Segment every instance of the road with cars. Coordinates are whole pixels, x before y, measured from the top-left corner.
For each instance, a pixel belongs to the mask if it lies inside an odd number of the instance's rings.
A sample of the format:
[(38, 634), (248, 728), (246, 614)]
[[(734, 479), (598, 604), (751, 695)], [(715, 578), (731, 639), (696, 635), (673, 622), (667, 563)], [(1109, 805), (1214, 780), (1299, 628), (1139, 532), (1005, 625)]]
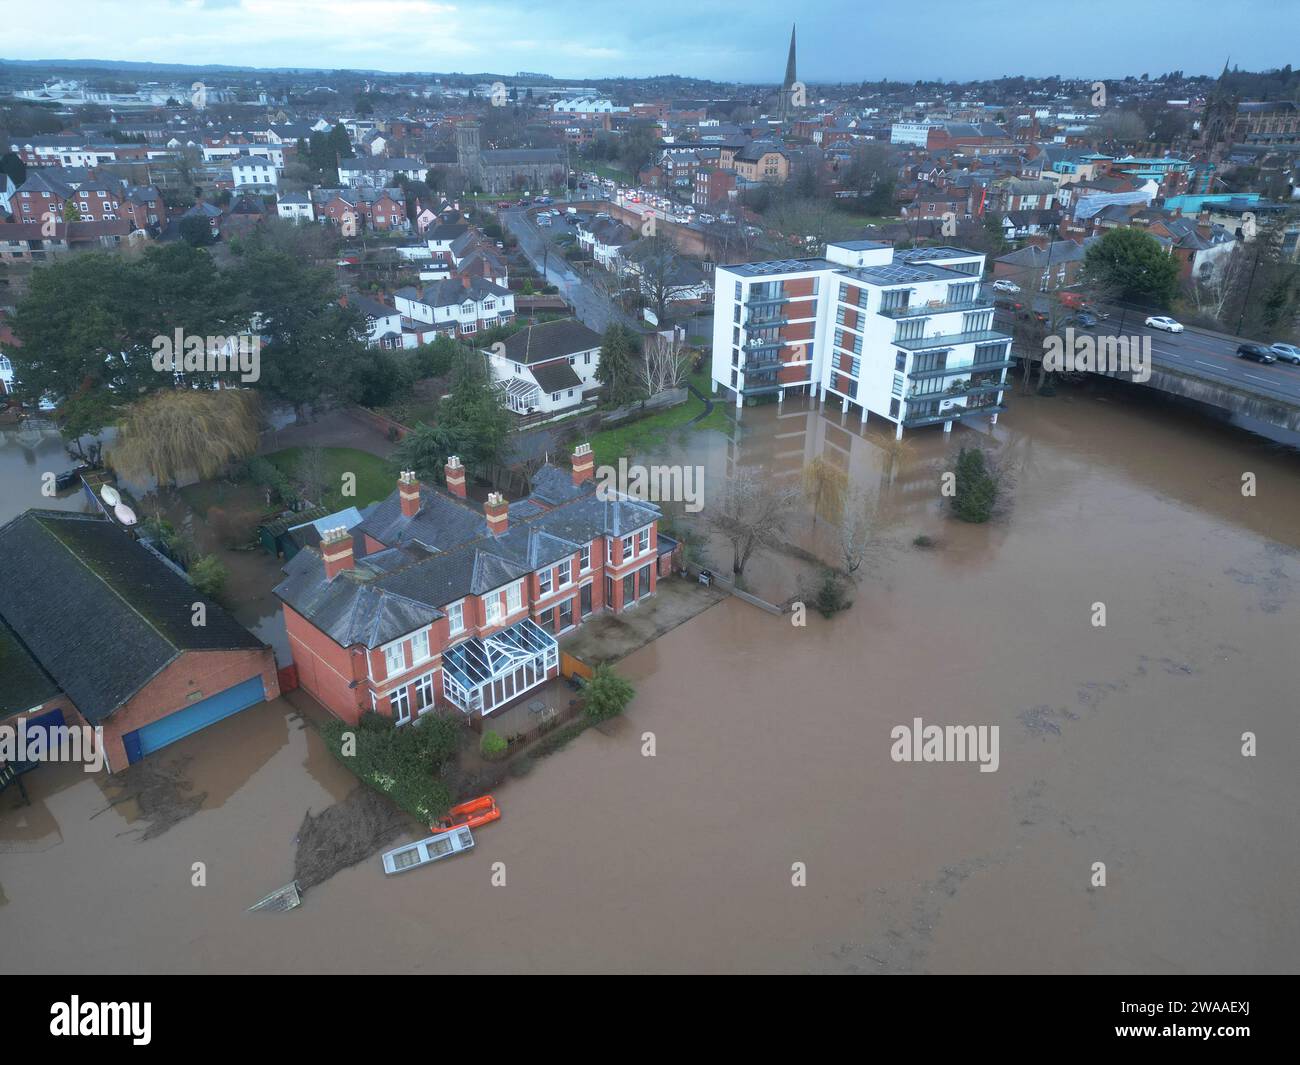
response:
[[(560, 295), (574, 307), (576, 318), (600, 334), (615, 322), (635, 327), (634, 321), (564, 259), (561, 249), (552, 244), (526, 208), (512, 207), (498, 211), (502, 223), (517, 239), (521, 250), (536, 270), (559, 289)], [(552, 225), (568, 229), (562, 218), (555, 218)]]
[[(1300, 405), (1300, 366), (1280, 361), (1267, 365), (1238, 357), (1235, 350), (1244, 339), (1185, 325), (1182, 333), (1171, 333), (1144, 325), (1148, 312), (1115, 306), (1109, 309), (1100, 308), (1107, 316), (1099, 319), (1097, 327), (1086, 329), (1076, 325), (1076, 333), (1098, 335), (1150, 336), (1153, 365), (1231, 385), (1238, 388)], [(1011, 332), (1012, 315), (999, 308), (995, 314), (995, 326), (1005, 332)], [(1047, 296), (1034, 300), (1035, 308), (1046, 309)]]

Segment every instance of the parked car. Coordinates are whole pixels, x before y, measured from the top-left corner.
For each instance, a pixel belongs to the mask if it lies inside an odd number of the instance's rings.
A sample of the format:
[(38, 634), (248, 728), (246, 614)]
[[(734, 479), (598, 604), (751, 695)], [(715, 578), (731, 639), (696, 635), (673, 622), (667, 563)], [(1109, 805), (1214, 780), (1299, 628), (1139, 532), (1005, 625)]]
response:
[(1251, 343), (1244, 343), (1237, 346), (1236, 357), (1248, 359), (1265, 364), (1270, 364), (1277, 361), (1276, 357), (1269, 348), (1259, 344)]
[(1095, 328), (1098, 323), (1097, 317), (1089, 311), (1084, 310), (1070, 317), (1069, 323), (1073, 324), (1086, 328)]
[(1180, 333), (1184, 331), (1184, 326), (1172, 318), (1165, 316), (1152, 316), (1146, 318), (1144, 324), (1148, 327), (1172, 333)]
[(1081, 294), (1076, 292), (1060, 292), (1058, 295), (1059, 302), (1065, 307), (1076, 310), (1081, 310), (1087, 306), (1087, 302)]
[(1300, 346), (1282, 342), (1278, 342), (1270, 345), (1270, 351), (1275, 355), (1277, 359), (1293, 364), (1300, 365)]
[(1003, 279), (999, 279), (994, 282), (992, 286), (994, 291), (1016, 294), (1021, 291), (1020, 286), (1009, 280)]

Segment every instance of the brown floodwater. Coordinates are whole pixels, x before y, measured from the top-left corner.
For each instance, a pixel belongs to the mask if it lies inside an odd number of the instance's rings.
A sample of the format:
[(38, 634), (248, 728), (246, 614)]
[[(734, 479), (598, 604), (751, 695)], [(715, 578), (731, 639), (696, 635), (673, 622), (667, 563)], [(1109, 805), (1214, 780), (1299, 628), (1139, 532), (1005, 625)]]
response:
[[(241, 715), (170, 748), (167, 757), (185, 757), (204, 808), (158, 837), (141, 843), (130, 804), (107, 810), (104, 782), (64, 766), (29, 774), (33, 805), (19, 808), (14, 790), (0, 797), (0, 937), (14, 968), (30, 971), (382, 971), (1193, 972), (1294, 971), (1300, 963), (1300, 914), (1292, 901), (1300, 875), (1296, 633), (1300, 624), (1300, 458), (1243, 432), (1129, 394), (1063, 394), (1051, 399), (1014, 397), (1010, 412), (989, 432), (919, 433), (895, 450), (889, 433), (804, 405), (747, 410), (731, 440), (712, 433), (674, 444), (655, 460), (703, 463), (707, 489), (739, 464), (760, 463), (773, 476), (794, 478), (815, 455), (837, 463), (876, 500), (877, 544), (846, 613), (801, 627), (730, 598), (623, 660), (638, 695), (622, 721), (583, 737), (498, 790), (504, 819), (479, 831), (471, 854), (386, 880), (376, 857), (309, 891), (289, 914), (245, 914), (245, 907), (292, 876), (295, 831), (304, 816), (346, 796), (352, 782), (284, 699)], [(937, 486), (958, 444), (990, 447), (1007, 473), (1007, 507), (992, 524), (968, 527), (944, 516)], [(890, 729), (918, 717), (928, 723), (1000, 726), (1000, 768), (892, 762)], [(750, 563), (750, 587), (773, 601), (794, 594), (813, 568), (770, 553)], [(799, 546), (825, 546), (825, 528), (801, 516), (788, 535)], [(1242, 497), (1241, 473), (1256, 474), (1258, 494)], [(1245, 731), (1258, 736), (1257, 757), (1240, 754)], [(193, 862), (205, 862), (206, 886), (191, 886)], [(1097, 602), (1106, 604), (1106, 627), (1090, 624)], [(793, 863), (804, 863), (806, 886), (792, 885)], [(1106, 886), (1093, 886), (1096, 862), (1105, 863)], [(911, 545), (919, 533), (938, 542), (928, 551)]]

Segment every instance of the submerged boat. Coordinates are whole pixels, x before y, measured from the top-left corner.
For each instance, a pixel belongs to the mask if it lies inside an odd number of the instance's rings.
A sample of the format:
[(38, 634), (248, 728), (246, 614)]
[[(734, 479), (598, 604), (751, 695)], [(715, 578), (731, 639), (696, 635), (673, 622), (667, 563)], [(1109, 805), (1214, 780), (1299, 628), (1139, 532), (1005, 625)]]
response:
[(410, 870), (473, 848), (474, 840), (469, 827), (462, 827), (434, 835), (424, 840), (402, 846), (383, 854), (382, 858), (385, 875), (392, 875)]
[(430, 830), (436, 832), (444, 832), (460, 827), (476, 828), (499, 819), (502, 815), (492, 795), (485, 795), (451, 807), (447, 815), (430, 826)]
[(301, 894), (296, 880), (269, 894), (250, 907), (248, 911), (265, 911), (282, 912), (295, 908), (301, 904)]

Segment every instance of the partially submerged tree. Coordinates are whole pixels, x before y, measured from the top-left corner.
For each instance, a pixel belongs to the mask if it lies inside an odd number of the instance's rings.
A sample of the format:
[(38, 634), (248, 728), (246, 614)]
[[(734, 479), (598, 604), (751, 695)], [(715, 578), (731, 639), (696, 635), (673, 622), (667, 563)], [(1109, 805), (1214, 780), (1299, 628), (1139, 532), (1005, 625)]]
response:
[(639, 392), (635, 359), (639, 346), (635, 334), (624, 325), (614, 324), (608, 328), (603, 336), (596, 376), (605, 388), (606, 401), (617, 406), (637, 399)]
[(981, 449), (962, 447), (958, 455), (955, 474), (955, 488), (952, 503), (954, 513), (961, 520), (972, 523), (984, 523), (991, 517), (998, 497), (999, 478)]
[(779, 543), (788, 521), (801, 493), (798, 485), (782, 484), (752, 468), (742, 468), (736, 475), (728, 479), (716, 507), (709, 515), (709, 524), (730, 541), (733, 551), (732, 573), (743, 575), (745, 566), (757, 548), (774, 546)]
[(805, 496), (812, 507), (815, 527), (819, 516), (831, 522), (838, 522), (843, 513), (848, 484), (848, 479), (845, 472), (822, 455), (817, 455), (805, 467), (803, 473), (803, 487)]
[(202, 479), (212, 478), (229, 463), (249, 457), (257, 450), (260, 424), (260, 407), (257, 393), (243, 389), (206, 390), (184, 389), (153, 393), (127, 407), (120, 425), (119, 437), (109, 453), (114, 466), (129, 477), (151, 476), (161, 485), (174, 485), (179, 478), (191, 473)]

